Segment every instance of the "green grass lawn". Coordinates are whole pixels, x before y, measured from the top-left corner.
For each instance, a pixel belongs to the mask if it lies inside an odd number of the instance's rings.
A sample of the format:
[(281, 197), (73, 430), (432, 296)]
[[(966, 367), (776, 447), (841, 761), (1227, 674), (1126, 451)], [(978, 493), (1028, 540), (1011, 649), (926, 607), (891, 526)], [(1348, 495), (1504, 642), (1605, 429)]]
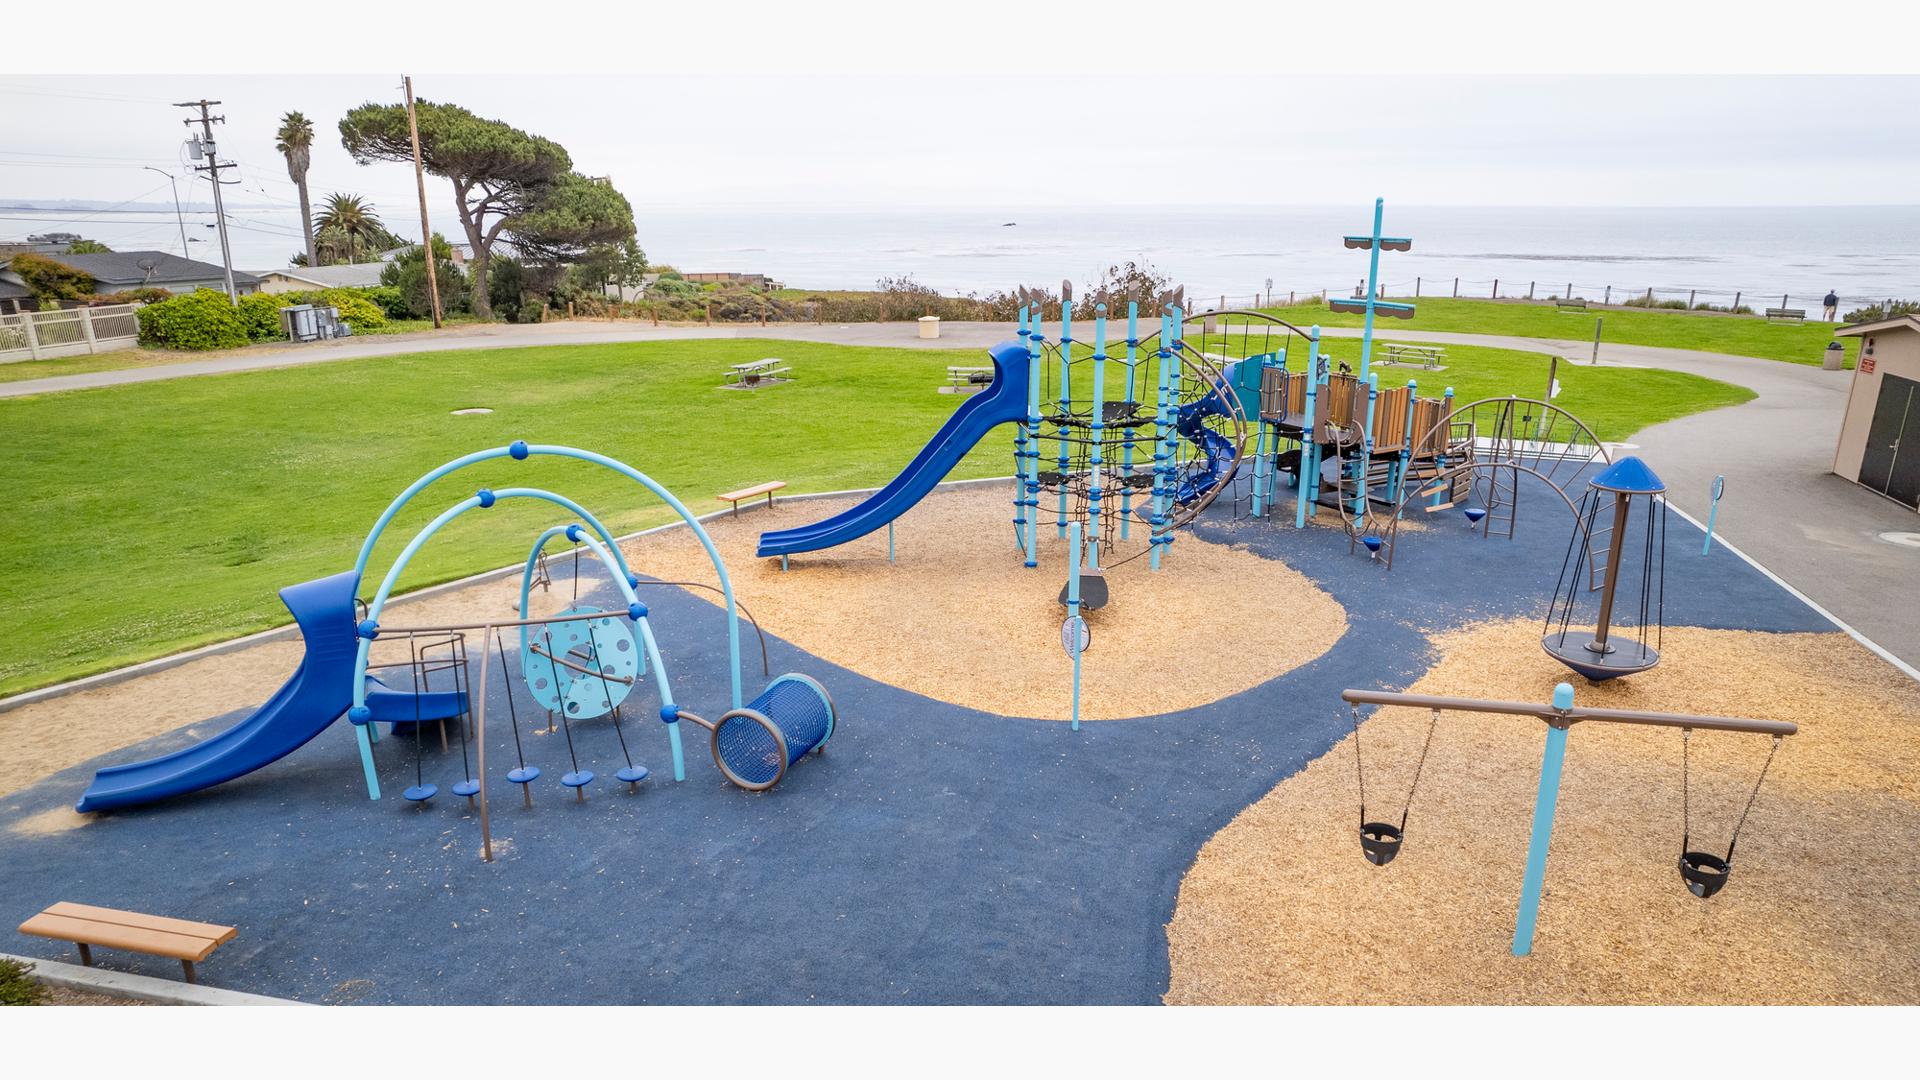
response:
[[(1828, 323), (1770, 323), (1760, 318), (1654, 309), (1642, 310), (1612, 308), (1582, 312), (1562, 312), (1552, 305), (1444, 298), (1416, 299), (1417, 311), (1412, 320), (1376, 319), (1376, 326), (1396, 330), (1456, 332), (1591, 341), (1596, 319), (1603, 320), (1601, 341), (1714, 352), (1816, 365), (1836, 326)], [(1322, 305), (1262, 308), (1305, 329), (1309, 325), (1361, 327), (1364, 316), (1330, 312)], [(1848, 367), (1857, 352), (1857, 339), (1841, 339), (1848, 349)]]
[[(376, 358), (0, 400), (0, 429), (9, 432), (12, 452), (0, 460), (0, 482), (12, 502), (0, 528), (8, 572), (0, 582), (0, 693), (16, 692), (286, 622), (277, 588), (349, 568), (365, 532), (394, 495), (423, 472), (462, 453), (519, 439), (577, 445), (615, 456), (656, 477), (698, 512), (716, 508), (714, 493), (768, 479), (787, 479), (795, 492), (878, 486), (904, 466), (959, 402), (936, 392), (947, 364), (979, 362), (976, 350), (926, 351), (755, 340), (711, 340), (460, 351)], [(419, 497), (388, 532), (371, 565), (377, 577), (421, 524), (480, 486), (536, 485), (570, 495), (621, 532), (669, 520), (670, 513), (626, 479), (576, 461), (488, 462), (440, 482)], [(1682, 374), (1605, 368), (1564, 373), (1562, 402), (1615, 438), (1658, 420), (1744, 399), (1746, 391)], [(401, 586), (412, 588), (519, 561), (539, 529), (562, 520), (551, 505), (516, 502), (466, 516), (421, 553)], [(1447, 378), (1460, 394), (1535, 393), (1545, 379), (1541, 357), (1501, 350), (1449, 348)], [(754, 392), (718, 390), (724, 365), (772, 355), (792, 363), (799, 381)], [(1011, 468), (1011, 430), (970, 453), (954, 476), (1004, 475)], [(491, 407), (492, 415), (454, 417), (450, 409)], [(1359, 344), (1335, 341), (1336, 357)]]

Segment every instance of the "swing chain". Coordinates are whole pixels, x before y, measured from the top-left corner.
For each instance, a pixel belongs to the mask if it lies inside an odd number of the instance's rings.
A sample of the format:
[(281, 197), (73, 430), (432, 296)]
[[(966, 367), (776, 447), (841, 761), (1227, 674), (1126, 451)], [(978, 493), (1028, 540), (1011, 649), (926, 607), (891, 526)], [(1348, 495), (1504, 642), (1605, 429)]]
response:
[(1358, 703), (1351, 703), (1350, 708), (1353, 731), (1357, 778), (1360, 798), (1360, 819), (1363, 827), (1366, 823), (1364, 777), (1364, 770), (1361, 755), (1359, 726), (1360, 720)]
[(1400, 826), (1403, 832), (1410, 812), (1411, 803), (1414, 796), (1440, 715), (1440, 711), (1437, 707), (1432, 710), (1429, 727), (1426, 734), (1421, 754), (1417, 761), (1415, 771), (1403, 811)]
[[(1738, 837), (1758, 797), (1775, 756), (1783, 741), (1783, 735), (1775, 734), (1772, 738), (1768, 754), (1754, 786), (1730, 835), (1725, 861), (1731, 866)], [(1683, 856), (1690, 848), (1690, 746), (1691, 728), (1683, 728), (1683, 837), (1682, 850)]]

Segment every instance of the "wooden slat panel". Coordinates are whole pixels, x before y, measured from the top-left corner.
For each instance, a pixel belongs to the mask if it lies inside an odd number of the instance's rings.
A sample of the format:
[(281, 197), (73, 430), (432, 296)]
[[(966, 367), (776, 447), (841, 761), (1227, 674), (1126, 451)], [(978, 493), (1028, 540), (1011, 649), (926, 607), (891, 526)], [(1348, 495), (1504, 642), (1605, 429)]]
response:
[(183, 960), (205, 960), (222, 942), (195, 935), (184, 935), (43, 913), (20, 925), (20, 932), (60, 940), (140, 952)]
[(223, 943), (235, 937), (236, 930), (232, 927), (69, 902), (59, 902), (46, 909), (46, 913), (115, 924), (132, 928), (147, 929), (192, 936), (197, 935)]

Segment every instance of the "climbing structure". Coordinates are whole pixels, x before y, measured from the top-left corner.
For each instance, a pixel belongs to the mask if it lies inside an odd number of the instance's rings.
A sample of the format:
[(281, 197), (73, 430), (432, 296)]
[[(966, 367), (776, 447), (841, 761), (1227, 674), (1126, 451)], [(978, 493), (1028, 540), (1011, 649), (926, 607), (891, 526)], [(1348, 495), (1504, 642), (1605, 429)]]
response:
[[(1106, 308), (1096, 306), (1090, 344), (1074, 338), (1073, 305), (1063, 304), (1059, 338), (1049, 340), (1038, 312), (1021, 311), (1019, 334), (1029, 347), (1028, 410), (1016, 434), (1016, 536), (1028, 566), (1035, 566), (1043, 532), (1065, 541), (1074, 525), (1081, 527), (1088, 570), (1095, 571), (1148, 553), (1156, 569), (1175, 530), (1191, 522), (1231, 485), (1246, 456), (1248, 410), (1233, 382), (1240, 373), (1239, 361), (1220, 363), (1183, 340), (1184, 313), (1176, 306), (1160, 316), (1158, 331), (1140, 337), (1138, 304), (1128, 304), (1125, 338), (1110, 343)], [(1116, 557), (1117, 550), (1142, 540), (1146, 546)]]

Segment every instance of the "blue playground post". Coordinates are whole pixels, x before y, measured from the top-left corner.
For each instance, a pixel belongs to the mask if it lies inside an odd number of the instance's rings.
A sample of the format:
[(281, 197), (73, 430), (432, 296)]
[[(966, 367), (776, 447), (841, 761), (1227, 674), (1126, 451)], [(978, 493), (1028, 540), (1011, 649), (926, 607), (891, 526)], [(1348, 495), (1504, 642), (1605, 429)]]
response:
[(1184, 311), (1178, 306), (1170, 308), (1172, 335), (1168, 376), (1168, 480), (1166, 496), (1166, 530), (1157, 542), (1164, 548), (1170, 547), (1174, 540), (1172, 524), (1180, 487), (1180, 455), (1186, 446), (1177, 429), (1183, 373), (1183, 346)]
[[(1073, 343), (1071, 328), (1072, 301), (1063, 300), (1061, 340), (1059, 344), (1060, 356), (1059, 408), (1063, 425), (1069, 419), (1071, 406), (1070, 379), (1071, 352)], [(1067, 536), (1068, 498), (1065, 480), (1069, 465), (1069, 459), (1065, 429), (1061, 427), (1058, 456), (1058, 469), (1062, 477), (1059, 496), (1059, 516), (1057, 522), (1057, 538), (1063, 539)]]
[(1266, 425), (1256, 416), (1256, 444), (1252, 478), (1251, 517), (1258, 518), (1262, 516), (1263, 502), (1265, 493), (1263, 467), (1266, 457)]
[[(1032, 566), (1025, 489), (1026, 460), (1030, 439), (1038, 437), (1031, 416), (1021, 421), (1016, 430), (1014, 494), (1016, 537), (1028, 562)], [(1017, 315), (1017, 335), (1023, 345), (1028, 345), (1031, 332), (1028, 325), (1028, 308), (1022, 305)], [(891, 523), (890, 525), (890, 553), (892, 546)]]
[(889, 520), (888, 527), (888, 560), (890, 563), (895, 561), (895, 545), (894, 522)]
[(1296, 505), (1296, 528), (1304, 528), (1318, 492), (1318, 433), (1316, 405), (1319, 382), (1320, 357), (1319, 348), (1320, 328), (1317, 324), (1310, 327), (1305, 381), (1306, 393), (1300, 462), (1298, 468), (1298, 495)]
[[(1080, 617), (1081, 593), (1082, 525), (1076, 521), (1071, 525), (1068, 594), (1067, 604), (1070, 620)], [(1082, 669), (1081, 650), (1078, 646), (1076, 625), (1076, 638), (1072, 652), (1073, 673), (1071, 730), (1078, 731), (1080, 724), (1080, 694)]]
[(1712, 483), (1710, 490), (1711, 504), (1702, 551), (1703, 556), (1710, 553), (1717, 516), (1718, 505), (1724, 489), (1725, 475), (1717, 475)]
[[(1095, 309), (1095, 344), (1093, 360), (1093, 392), (1090, 431), (1089, 524), (1093, 534), (1087, 540), (1096, 553), (1101, 539), (1099, 528), (1102, 495), (1101, 480), (1103, 473), (1104, 389), (1106, 354), (1106, 306), (1098, 303)], [(1094, 560), (1097, 566), (1097, 553)]]
[(1152, 513), (1150, 517), (1150, 569), (1159, 570), (1161, 562), (1160, 530), (1168, 519), (1165, 510), (1168, 487), (1169, 430), (1168, 379), (1171, 351), (1169, 344), (1171, 339), (1170, 318), (1164, 313), (1161, 317), (1157, 371), (1154, 459), (1152, 498)]
[(1374, 441), (1376, 403), (1378, 395), (1378, 374), (1366, 375), (1368, 392), (1367, 407), (1356, 486), (1357, 496), (1352, 512), (1364, 521), (1367, 507), (1368, 491), (1368, 475), (1370, 471)]
[[(1525, 870), (1512, 947), (1514, 956), (1526, 956), (1531, 952), (1566, 748), (1568, 727), (1564, 722), (1556, 724), (1549, 721)], [(1563, 713), (1573, 707), (1573, 689), (1569, 683), (1562, 682), (1555, 687), (1552, 706)]]
[[(1127, 412), (1131, 414), (1136, 395), (1137, 349), (1138, 344), (1137, 321), (1137, 302), (1129, 302), (1128, 308), (1125, 398)], [(1128, 540), (1130, 520), (1132, 515), (1131, 498), (1132, 487), (1129, 483), (1122, 488), (1122, 510), (1120, 524), (1120, 540)], [(1130, 479), (1132, 475), (1134, 436), (1134, 428), (1130, 425), (1125, 429), (1123, 441), (1123, 475)]]
[(1368, 280), (1363, 335), (1360, 378), (1364, 380), (1369, 376), (1371, 352), (1374, 332), (1375, 308), (1378, 291), (1378, 272), (1381, 243), (1384, 199), (1376, 197), (1371, 238)]
[(1413, 427), (1418, 391), (1417, 380), (1409, 379), (1407, 383), (1408, 399), (1403, 430), (1403, 444), (1388, 491), (1388, 498), (1397, 508), (1401, 498), (1405, 475), (1409, 468), (1416, 434)]
[(1031, 314), (1028, 339), (1029, 365), (1028, 423), (1032, 433), (1025, 460), (1021, 465), (1024, 476), (1025, 503), (1024, 514), (1027, 518), (1025, 542), (1025, 565), (1029, 568), (1037, 567), (1038, 491), (1038, 471), (1040, 423), (1039, 400), (1043, 354), (1042, 320), (1039, 310), (1035, 309)]

